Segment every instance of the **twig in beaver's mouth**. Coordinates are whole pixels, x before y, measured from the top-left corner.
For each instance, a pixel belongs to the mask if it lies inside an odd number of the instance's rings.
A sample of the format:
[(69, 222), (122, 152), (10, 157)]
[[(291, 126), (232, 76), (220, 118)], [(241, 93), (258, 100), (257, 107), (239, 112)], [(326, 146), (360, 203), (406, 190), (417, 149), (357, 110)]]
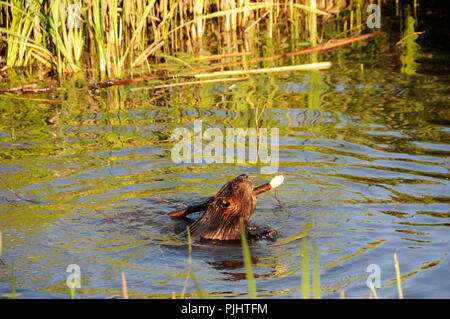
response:
[(279, 176), (274, 177), (270, 182), (257, 187), (253, 190), (254, 195), (258, 195), (264, 192), (266, 192), (272, 189), (274, 189), (282, 184), (284, 180), (284, 177), (281, 175), (277, 175)]

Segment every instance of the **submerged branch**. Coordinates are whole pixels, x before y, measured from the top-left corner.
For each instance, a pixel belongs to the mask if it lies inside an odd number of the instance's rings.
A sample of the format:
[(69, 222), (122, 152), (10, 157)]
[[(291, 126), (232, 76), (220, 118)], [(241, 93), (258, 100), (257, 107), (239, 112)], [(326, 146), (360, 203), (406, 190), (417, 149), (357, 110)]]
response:
[(181, 86), (202, 84), (222, 82), (243, 81), (249, 79), (248, 74), (272, 73), (277, 72), (302, 71), (310, 70), (327, 69), (331, 67), (331, 62), (323, 62), (319, 63), (289, 66), (270, 68), (256, 69), (236, 70), (207, 73), (200, 73), (189, 75), (164, 75), (144, 77), (129, 79), (113, 79), (107, 80), (93, 84), (90, 89), (104, 88), (117, 85), (125, 85), (133, 83), (160, 79), (163, 80), (182, 78), (187, 79), (195, 79), (211, 77), (238, 75), (248, 75), (244, 77), (233, 77), (222, 79), (217, 79), (198, 81), (194, 81), (164, 84), (147, 87), (150, 89), (156, 89)]
[(92, 206), (91, 205), (87, 205), (97, 213), (102, 215), (107, 218), (109, 222), (113, 221), (115, 219), (120, 219), (133, 218), (137, 218), (140, 216), (133, 216), (135, 215), (127, 216), (110, 216), (98, 210)]
[(33, 201), (33, 200), (26, 199), (21, 196), (10, 187), (3, 179), (3, 178), (0, 177), (0, 181), (1, 181), (5, 188), (6, 189), (13, 194), (20, 200), (26, 201), (32, 203), (38, 203), (37, 201)]
[(110, 79), (98, 82), (95, 83), (90, 86), (89, 89), (94, 89), (105, 88), (117, 85), (126, 85), (138, 82), (146, 82), (156, 80), (167, 80), (171, 79), (180, 78), (190, 79), (194, 78), (192, 75), (182, 76), (162, 74), (157, 75), (141, 77), (128, 79)]
[(194, 81), (175, 83), (165, 84), (149, 87), (147, 88), (150, 89), (158, 89), (162, 88), (175, 87), (192, 85), (205, 84), (214, 83), (233, 82), (244, 81), (249, 79), (248, 75), (245, 77), (234, 77), (222, 79), (216, 79), (206, 80)]

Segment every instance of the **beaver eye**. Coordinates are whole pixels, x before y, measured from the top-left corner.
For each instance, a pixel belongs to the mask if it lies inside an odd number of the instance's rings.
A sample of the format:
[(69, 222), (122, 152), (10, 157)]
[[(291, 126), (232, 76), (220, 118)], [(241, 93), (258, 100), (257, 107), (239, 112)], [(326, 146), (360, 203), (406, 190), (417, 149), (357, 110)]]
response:
[(221, 199), (220, 202), (221, 206), (226, 207), (230, 206), (230, 202), (224, 199)]

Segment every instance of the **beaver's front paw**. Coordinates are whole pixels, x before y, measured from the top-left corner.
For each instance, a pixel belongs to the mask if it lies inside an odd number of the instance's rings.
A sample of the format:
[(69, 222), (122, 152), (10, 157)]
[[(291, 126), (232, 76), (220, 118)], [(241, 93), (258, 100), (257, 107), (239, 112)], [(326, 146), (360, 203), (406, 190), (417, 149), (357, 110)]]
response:
[(268, 239), (274, 242), (277, 238), (277, 231), (274, 229), (268, 227), (248, 226), (247, 229), (247, 234), (250, 240), (251, 239), (262, 239), (260, 238)]
[(263, 234), (263, 238), (270, 239), (268, 240), (275, 241), (277, 238), (278, 234), (276, 230), (271, 228), (267, 228), (269, 229), (264, 230)]

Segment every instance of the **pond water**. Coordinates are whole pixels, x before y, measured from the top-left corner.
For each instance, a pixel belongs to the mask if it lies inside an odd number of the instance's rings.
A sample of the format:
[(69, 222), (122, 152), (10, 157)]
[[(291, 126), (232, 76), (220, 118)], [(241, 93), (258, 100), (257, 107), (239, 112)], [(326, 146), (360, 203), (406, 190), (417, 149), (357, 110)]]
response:
[[(172, 203), (189, 204), (213, 195), (224, 183), (245, 172), (258, 185), (268, 181), (276, 174), (283, 174), (286, 182), (277, 189), (278, 202), (271, 192), (260, 194), (251, 223), (276, 228), (279, 235), (277, 242), (257, 241), (250, 244), (258, 296), (275, 298), (302, 298), (302, 268), (315, 251), (319, 266), (322, 298), (338, 298), (343, 289), (347, 298), (368, 298), (371, 290), (366, 286), (369, 264), (379, 270), (381, 288), (377, 290), (379, 298), (398, 298), (393, 253), (398, 257), (404, 295), (408, 298), (450, 298), (450, 273), (449, 246), (450, 209), (449, 198), (450, 140), (448, 49), (435, 33), (440, 31), (429, 16), (416, 25), (417, 30), (428, 32), (407, 38), (408, 43), (395, 45), (402, 37), (399, 26), (380, 36), (312, 57), (302, 57), (293, 62), (330, 61), (334, 64), (330, 70), (253, 76), (247, 81), (155, 90), (147, 84), (111, 88), (89, 94), (82, 86), (64, 87), (37, 100), (23, 100), (0, 97), (0, 177), (0, 230), (2, 234), (1, 258), (6, 265), (0, 265), (0, 296), (11, 292), (11, 268), (14, 264), (16, 288), (20, 298), (69, 298), (69, 290), (66, 285), (68, 265), (78, 264), (81, 274), (81, 287), (75, 291), (78, 298), (108, 298), (122, 293), (121, 272), (125, 273), (130, 298), (171, 298), (173, 291), (180, 297), (188, 270), (188, 246), (186, 237), (176, 235), (184, 228), (183, 222), (167, 217), (167, 213), (180, 208)], [(227, 128), (263, 128), (279, 130), (279, 168), (274, 174), (260, 174), (264, 163), (174, 163), (170, 152), (176, 143), (169, 138), (176, 128), (185, 128), (193, 133), (195, 119), (202, 120), (202, 129), (216, 128), (225, 135)], [(248, 291), (240, 244), (218, 245), (196, 241), (192, 245), (192, 270), (202, 289), (211, 297), (248, 297)], [(186, 297), (197, 297), (195, 285), (189, 280), (186, 290)], [(306, 233), (309, 255), (305, 256), (302, 239)], [(258, 66), (270, 67), (269, 61)]]

